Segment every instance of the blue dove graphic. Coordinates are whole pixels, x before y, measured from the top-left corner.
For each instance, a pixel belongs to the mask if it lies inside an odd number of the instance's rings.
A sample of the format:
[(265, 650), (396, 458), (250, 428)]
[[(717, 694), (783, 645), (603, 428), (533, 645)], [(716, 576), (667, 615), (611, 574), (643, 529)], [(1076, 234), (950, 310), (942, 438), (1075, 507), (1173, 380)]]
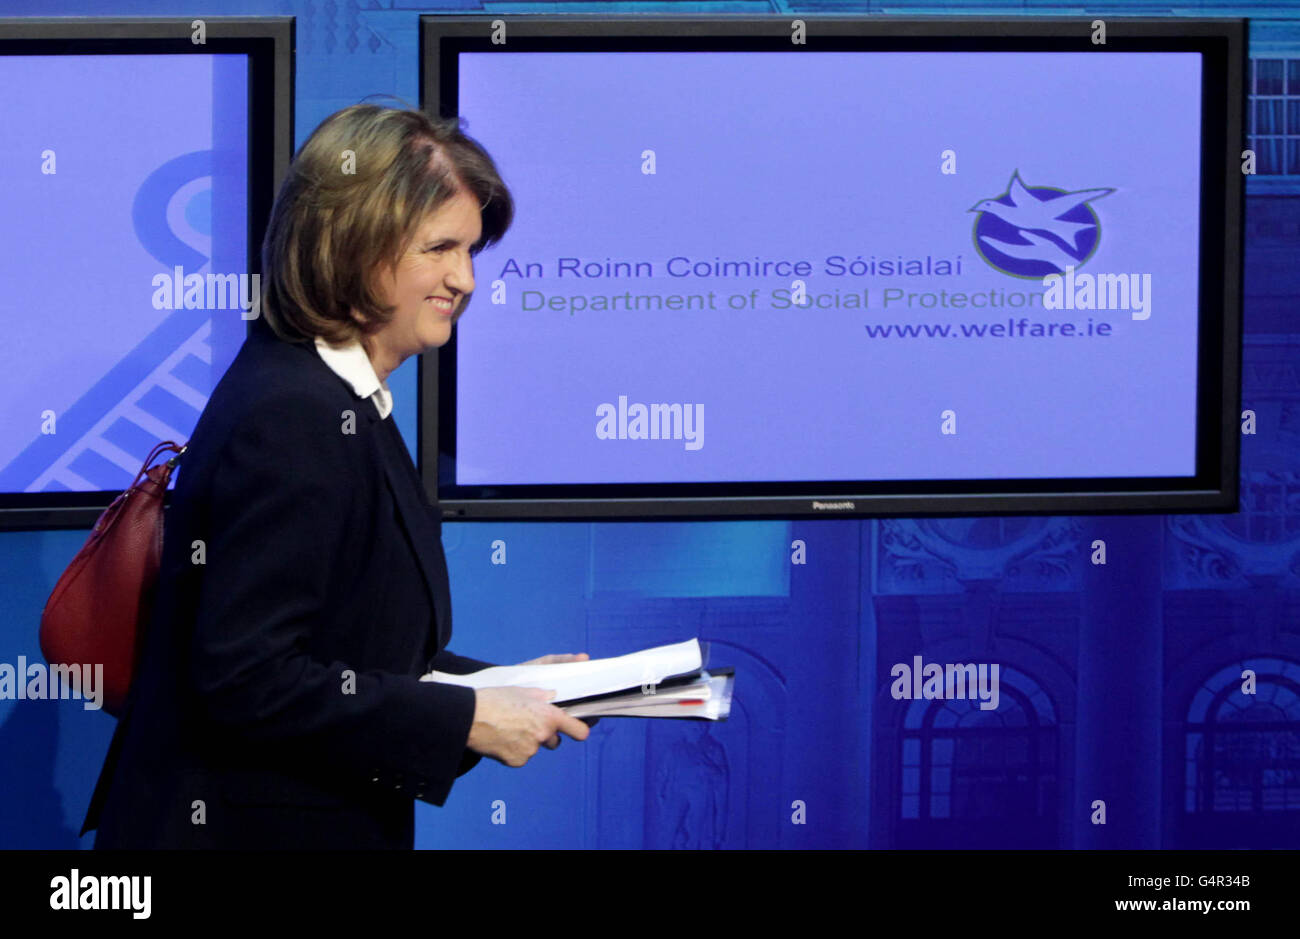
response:
[(1022, 260), (1041, 261), (1055, 266), (1059, 272), (1064, 273), (1066, 267), (1078, 265), (1078, 259), (1063, 249), (1053, 240), (1028, 231), (1020, 231), (1019, 236), (1030, 241), (1029, 245), (1016, 244), (980, 235), (981, 241), (1005, 255)]
[(993, 199), (983, 199), (968, 211), (990, 213), (1017, 229), (1042, 231), (1059, 239), (1066, 245), (1076, 247), (1079, 232), (1093, 227), (1093, 223), (1077, 223), (1060, 220), (1061, 216), (1086, 203), (1114, 192), (1114, 188), (1097, 188), (1064, 193), (1056, 197), (1044, 200), (1031, 193), (1022, 181), (1017, 170), (1012, 175), (1007, 192), (1014, 204), (1009, 206)]

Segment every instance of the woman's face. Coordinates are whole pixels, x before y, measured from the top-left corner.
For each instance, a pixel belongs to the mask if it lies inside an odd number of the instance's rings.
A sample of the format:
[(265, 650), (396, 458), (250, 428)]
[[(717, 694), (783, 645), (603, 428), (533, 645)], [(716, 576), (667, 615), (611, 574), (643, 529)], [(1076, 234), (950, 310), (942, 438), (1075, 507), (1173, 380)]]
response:
[(474, 290), (473, 266), (469, 251), (481, 236), (482, 227), (479, 206), (472, 194), (463, 190), (422, 223), (393, 275), (386, 267), (380, 267), (378, 283), (387, 303), (397, 305), (391, 322), (362, 341), (381, 381), (407, 357), (444, 344), (450, 339), (452, 327), (464, 308), (467, 295)]

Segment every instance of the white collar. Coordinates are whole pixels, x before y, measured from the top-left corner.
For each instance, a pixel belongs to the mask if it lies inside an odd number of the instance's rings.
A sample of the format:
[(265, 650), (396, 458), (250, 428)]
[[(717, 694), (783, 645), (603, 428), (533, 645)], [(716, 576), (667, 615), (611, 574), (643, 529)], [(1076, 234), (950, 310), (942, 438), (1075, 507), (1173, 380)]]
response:
[(344, 345), (333, 347), (318, 336), (314, 342), (318, 353), (327, 366), (347, 382), (358, 396), (372, 399), (381, 418), (387, 418), (393, 409), (393, 399), (387, 383), (379, 380), (362, 345), (355, 340)]

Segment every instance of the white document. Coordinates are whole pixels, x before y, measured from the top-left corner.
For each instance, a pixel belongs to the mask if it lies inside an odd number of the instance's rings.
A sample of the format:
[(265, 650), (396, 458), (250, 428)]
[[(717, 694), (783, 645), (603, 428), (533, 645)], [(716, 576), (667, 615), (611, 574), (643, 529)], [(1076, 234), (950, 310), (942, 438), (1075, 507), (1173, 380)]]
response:
[(577, 662), (537, 665), (496, 666), (465, 675), (455, 675), (434, 671), (422, 676), (421, 681), (431, 681), (475, 688), (506, 686), (548, 689), (557, 691), (551, 704), (643, 686), (652, 686), (670, 677), (696, 671), (703, 665), (698, 639), (693, 638), (684, 642), (656, 647), (620, 656)]

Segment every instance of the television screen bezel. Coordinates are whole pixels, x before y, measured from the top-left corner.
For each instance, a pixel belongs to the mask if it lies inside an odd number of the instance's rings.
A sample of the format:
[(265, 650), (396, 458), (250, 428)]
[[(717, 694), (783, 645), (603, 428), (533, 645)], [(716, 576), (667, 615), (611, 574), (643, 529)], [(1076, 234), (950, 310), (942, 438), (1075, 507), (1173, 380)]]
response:
[[(725, 51), (846, 51), (877, 45), (892, 50), (1055, 50), (1066, 52), (1196, 51), (1202, 53), (1202, 159), (1197, 390), (1197, 475), (1190, 477), (995, 480), (827, 481), (812, 483), (668, 483), (454, 486), (456, 337), (419, 357), (419, 465), (426, 492), (446, 520), (659, 520), (784, 519), (818, 517), (941, 517), (971, 515), (1021, 515), (1128, 514), (1237, 511), (1239, 494), (1242, 258), (1245, 185), (1241, 167), (1247, 82), (1247, 20), (1236, 18), (1105, 18), (1105, 51), (1094, 45), (1092, 17), (927, 18), (698, 16), (519, 17), (422, 15), (420, 19), (420, 107), (447, 117), (458, 114), (457, 56), (458, 52), (710, 50)], [(807, 44), (791, 45), (792, 23), (804, 21)], [(466, 115), (466, 131), (474, 137), (473, 115)], [(1222, 128), (1221, 138), (1207, 131)]]
[[(248, 274), (261, 273), (261, 239), (275, 194), (291, 160), (293, 150), (295, 21), (293, 17), (56, 17), (0, 18), (0, 55), (127, 54), (247, 54), (249, 58), (249, 180)], [(90, 528), (121, 491), (34, 493), (0, 493), (0, 530), (24, 530)], [(192, 41), (196, 18), (204, 21), (204, 43)], [(140, 453), (141, 464), (148, 454)]]

